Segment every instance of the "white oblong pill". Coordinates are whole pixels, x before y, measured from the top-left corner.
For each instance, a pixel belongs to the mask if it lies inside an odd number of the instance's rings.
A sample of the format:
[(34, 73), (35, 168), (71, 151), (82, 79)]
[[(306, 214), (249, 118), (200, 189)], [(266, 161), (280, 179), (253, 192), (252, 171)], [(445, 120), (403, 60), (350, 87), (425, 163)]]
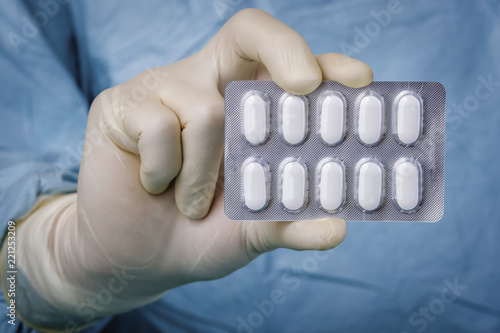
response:
[(243, 108), (243, 122), (245, 139), (251, 144), (256, 145), (263, 143), (267, 139), (269, 132), (269, 104), (263, 95), (256, 92), (247, 96), (244, 101)]
[(421, 100), (412, 94), (406, 94), (399, 98), (396, 107), (397, 117), (396, 115), (397, 122), (396, 131), (397, 138), (399, 142), (405, 145), (410, 145), (416, 142), (420, 137), (422, 133), (422, 123), (423, 109)]
[(250, 210), (255, 211), (259, 211), (263, 209), (267, 206), (269, 199), (269, 184), (268, 173), (266, 169), (269, 166), (262, 164), (266, 162), (251, 161), (243, 164), (243, 183), (244, 205)]
[(385, 129), (385, 116), (384, 103), (382, 97), (378, 95), (365, 95), (360, 101), (358, 107), (358, 118), (357, 135), (359, 140), (364, 144), (370, 146), (377, 144), (383, 137)]
[(282, 111), (281, 118), (282, 122), (281, 131), (284, 140), (291, 145), (296, 145), (301, 143), (305, 139), (307, 132), (307, 107), (306, 100), (298, 96), (289, 95), (282, 101)]
[(356, 202), (361, 209), (366, 212), (376, 211), (383, 203), (384, 189), (384, 170), (381, 164), (372, 160), (367, 160), (359, 164), (357, 168), (357, 193)]
[(320, 207), (327, 211), (336, 211), (343, 205), (345, 198), (345, 181), (344, 168), (339, 162), (333, 161), (329, 161), (322, 164), (320, 171), (319, 191)]
[(297, 211), (304, 207), (307, 200), (307, 170), (304, 164), (297, 161), (290, 161), (285, 164), (282, 169), (282, 185), (281, 202), (285, 209), (291, 211)]
[(345, 121), (346, 115), (345, 111), (346, 107), (345, 100), (341, 95), (335, 94), (329, 94), (323, 98), (321, 102), (320, 129), (320, 137), (327, 145), (334, 145), (339, 143), (343, 138), (345, 134)]
[(414, 211), (420, 204), (422, 187), (421, 186), (422, 176), (420, 164), (416, 160), (400, 159), (394, 164), (395, 192), (394, 196), (396, 205), (400, 210), (408, 212)]

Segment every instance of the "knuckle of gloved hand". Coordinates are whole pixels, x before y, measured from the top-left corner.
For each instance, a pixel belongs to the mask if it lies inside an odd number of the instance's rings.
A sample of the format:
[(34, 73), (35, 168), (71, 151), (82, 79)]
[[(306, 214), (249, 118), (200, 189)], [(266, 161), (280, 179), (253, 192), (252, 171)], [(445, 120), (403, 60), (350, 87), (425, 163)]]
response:
[(158, 113), (151, 117), (147, 118), (147, 130), (156, 135), (168, 139), (172, 136), (178, 136), (180, 132), (180, 125), (178, 119), (172, 112), (166, 111), (164, 112)]
[[(138, 104), (132, 100), (128, 89), (124, 89), (124, 84), (111, 87), (106, 89), (97, 95), (93, 102), (90, 111), (92, 112), (95, 108), (99, 114), (100, 113), (102, 118), (106, 118), (107, 122), (112, 122), (117, 119), (125, 119), (131, 110), (136, 108)], [(105, 124), (109, 127), (108, 123)]]
[(245, 8), (236, 13), (231, 19), (232, 21), (237, 23), (240, 24), (246, 24), (244, 25), (252, 24), (252, 21), (259, 17), (260, 17), (264, 15), (270, 15), (265, 12), (259, 9), (255, 8)]
[(90, 111), (91, 112), (97, 108), (101, 108), (110, 104), (113, 93), (114, 88), (109, 88), (100, 92), (94, 99), (91, 104)]
[(223, 101), (216, 100), (214, 101), (210, 101), (202, 105), (198, 112), (197, 117), (201, 123), (202, 123), (206, 126), (215, 130), (222, 130), (224, 123), (224, 106)]

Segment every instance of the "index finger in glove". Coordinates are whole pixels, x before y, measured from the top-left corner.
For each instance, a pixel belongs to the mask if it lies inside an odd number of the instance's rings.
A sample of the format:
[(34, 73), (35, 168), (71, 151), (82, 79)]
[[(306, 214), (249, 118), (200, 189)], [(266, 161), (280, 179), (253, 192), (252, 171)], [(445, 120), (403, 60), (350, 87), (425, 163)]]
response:
[(254, 9), (245, 9), (234, 15), (207, 46), (205, 51), (215, 51), (218, 59), (222, 60), (217, 63), (218, 69), (219, 91), (223, 91), (225, 87), (230, 81), (238, 79), (252, 79), (259, 63), (264, 65), (274, 81), (286, 91), (296, 94), (306, 94), (311, 92), (322, 82), (322, 75), (320, 67), (306, 42), (299, 34), (289, 27), (262, 10)]

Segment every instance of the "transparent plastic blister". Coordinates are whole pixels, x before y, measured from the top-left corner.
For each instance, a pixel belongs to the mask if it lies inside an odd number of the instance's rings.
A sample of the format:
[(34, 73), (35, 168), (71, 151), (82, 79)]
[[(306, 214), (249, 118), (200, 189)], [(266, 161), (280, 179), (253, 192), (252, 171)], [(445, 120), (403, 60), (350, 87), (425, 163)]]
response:
[(385, 122), (385, 110), (386, 110), (384, 98), (378, 93), (372, 90), (367, 90), (358, 96), (356, 103), (355, 133), (358, 140), (361, 144), (367, 147), (372, 147), (377, 145), (382, 141), (385, 136), (386, 127)]
[(308, 132), (308, 102), (307, 97), (285, 93), (280, 100), (278, 117), (279, 123), (278, 129), (285, 143), (292, 146), (297, 146), (303, 143), (307, 136)]
[(270, 102), (268, 96), (264, 93), (256, 90), (252, 90), (245, 94), (242, 101), (243, 105), (242, 135), (249, 145), (259, 145), (264, 143), (268, 139), (270, 128), (270, 116), (269, 112), (270, 106)]
[(318, 104), (319, 120), (317, 123), (317, 129), (318, 137), (326, 146), (335, 146), (341, 143), (345, 137), (346, 127), (346, 102), (344, 96), (338, 91), (327, 90), (320, 95), (318, 99)]
[(243, 183), (243, 188), (241, 200), (247, 210), (257, 212), (266, 209), (270, 198), (270, 171), (269, 166), (262, 158), (253, 156), (246, 159), (243, 163), (241, 170), (241, 176)]
[(308, 199), (308, 169), (302, 158), (290, 157), (291, 158), (286, 158), (280, 163), (279, 172), (280, 183), (279, 184), (279, 193), (280, 203), (283, 209), (286, 211), (294, 213), (299, 212), (307, 205)]
[(414, 146), (422, 136), (424, 127), (424, 116), (423, 101), (420, 95), (413, 91), (407, 91), (405, 90), (397, 95), (393, 104), (392, 123), (393, 132), (392, 133), (394, 139), (402, 145), (407, 146)]
[(385, 200), (385, 184), (386, 182), (385, 169), (381, 162), (373, 157), (371, 158), (363, 158), (356, 163), (354, 177), (355, 184), (354, 189), (354, 197), (356, 205), (362, 212), (371, 212), (380, 210)]
[(341, 160), (334, 157), (326, 157), (319, 162), (316, 169), (316, 202), (318, 206), (325, 211), (331, 213), (340, 212), (344, 206), (346, 199), (346, 186), (345, 167)]
[(422, 168), (419, 161), (415, 159), (406, 157), (402, 157), (396, 161), (393, 167), (393, 176), (392, 201), (399, 211), (405, 213), (412, 213), (418, 210), (422, 202), (422, 186), (423, 182), (422, 175)]
[(225, 150), (224, 160), (225, 184), (225, 215), (234, 220), (298, 220), (335, 217), (351, 221), (407, 221), (436, 222), (442, 217), (444, 206), (445, 89), (438, 82), (375, 82), (364, 88), (349, 88), (335, 82), (324, 82), (313, 92), (304, 96), (290, 94), (271, 81), (233, 81), (226, 87)]

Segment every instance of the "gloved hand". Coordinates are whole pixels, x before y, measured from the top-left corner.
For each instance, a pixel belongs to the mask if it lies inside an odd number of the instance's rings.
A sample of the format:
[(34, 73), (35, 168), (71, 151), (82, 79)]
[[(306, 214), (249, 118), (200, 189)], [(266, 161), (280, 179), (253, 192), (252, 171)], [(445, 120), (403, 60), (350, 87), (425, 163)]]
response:
[[(367, 65), (344, 55), (331, 53), (315, 57), (301, 36), (263, 11), (248, 9), (235, 14), (200, 52), (171, 65), (143, 72), (130, 81), (100, 93), (91, 107), (77, 193), (54, 198), (30, 215), (19, 228), (19, 265), (39, 294), (53, 306), (71, 317), (79, 324), (85, 324), (110, 314), (126, 311), (156, 300), (169, 289), (193, 281), (220, 278), (247, 264), (261, 253), (282, 247), (298, 250), (314, 249), (325, 250), (336, 246), (345, 238), (346, 226), (344, 221), (335, 219), (293, 222), (234, 222), (226, 218), (223, 209), (223, 194), (220, 169), (223, 152), (224, 88), (230, 81), (245, 79), (271, 79), (287, 91), (297, 94), (309, 94), (324, 80), (333, 80), (352, 87), (360, 87), (371, 83), (372, 73)], [(124, 274), (127, 285), (106, 304), (95, 297), (104, 288), (108, 288), (116, 274)], [(99, 309), (93, 316), (80, 314), (88, 307), (93, 308), (88, 298), (95, 299)], [(26, 309), (24, 319), (28, 322), (35, 320)], [(63, 323), (53, 322), (52, 327), (64, 327)]]

